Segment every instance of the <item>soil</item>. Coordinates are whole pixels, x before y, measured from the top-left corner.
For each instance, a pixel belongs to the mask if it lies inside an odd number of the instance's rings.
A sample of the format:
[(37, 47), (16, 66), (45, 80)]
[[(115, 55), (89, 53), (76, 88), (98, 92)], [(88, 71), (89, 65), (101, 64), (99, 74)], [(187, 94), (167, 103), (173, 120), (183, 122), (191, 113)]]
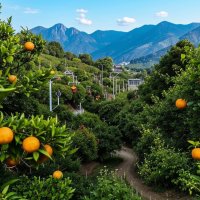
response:
[[(133, 151), (133, 150), (127, 147), (123, 147), (121, 150), (116, 152), (116, 155), (122, 158), (123, 160), (124, 161), (117, 166), (116, 165), (115, 169), (120, 177), (125, 177), (126, 179), (129, 183), (136, 191), (136, 193), (140, 194), (144, 200), (191, 200), (194, 198), (190, 198), (192, 197), (181, 194), (179, 194), (179, 192), (173, 190), (169, 190), (164, 192), (159, 193), (154, 191), (154, 188), (145, 185), (139, 177), (136, 171), (137, 156)], [(81, 167), (81, 174), (83, 174), (87, 176), (91, 174), (92, 174), (93, 170), (99, 165), (97, 162), (92, 162), (87, 164), (86, 164)]]

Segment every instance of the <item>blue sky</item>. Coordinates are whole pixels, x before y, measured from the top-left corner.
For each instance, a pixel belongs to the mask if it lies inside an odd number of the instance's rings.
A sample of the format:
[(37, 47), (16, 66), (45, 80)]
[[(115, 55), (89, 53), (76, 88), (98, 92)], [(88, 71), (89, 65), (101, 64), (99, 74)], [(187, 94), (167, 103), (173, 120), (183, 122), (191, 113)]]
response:
[(40, 25), (48, 28), (57, 23), (62, 23), (67, 27), (74, 27), (82, 31), (89, 33), (93, 32), (96, 30), (113, 30), (128, 31), (146, 24), (156, 24), (162, 21), (168, 21), (179, 24), (185, 24), (193, 22), (200, 22), (200, 11), (199, 13), (200, 4), (200, 0), (1, 0), (3, 8), (2, 7), (1, 19), (5, 19), (12, 15), (13, 17), (12, 24), (16, 31), (19, 31), (21, 26), (31, 28)]

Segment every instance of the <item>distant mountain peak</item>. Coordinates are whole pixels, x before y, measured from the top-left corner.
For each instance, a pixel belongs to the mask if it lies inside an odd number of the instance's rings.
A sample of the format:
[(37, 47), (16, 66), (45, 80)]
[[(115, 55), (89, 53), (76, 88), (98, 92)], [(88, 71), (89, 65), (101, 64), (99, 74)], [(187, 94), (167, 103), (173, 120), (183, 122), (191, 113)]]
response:
[(158, 27), (160, 25), (167, 25), (172, 24), (170, 25), (175, 25), (175, 24), (167, 21), (164, 21), (160, 22), (158, 25), (157, 23)]
[(54, 25), (50, 28), (66, 28), (62, 23), (58, 23)]
[(147, 56), (151, 54), (154, 55), (159, 51), (161, 51), (175, 44), (185, 35), (186, 38), (189, 38), (197, 43), (200, 43), (200, 28), (194, 31), (195, 28), (200, 27), (200, 23), (180, 24), (175, 24), (167, 21), (163, 21), (156, 25), (151, 24), (136, 28), (128, 32), (109, 30), (104, 31), (100, 30), (96, 30), (94, 33), (88, 34), (73, 27), (67, 28), (62, 23), (58, 23), (49, 28), (45, 28), (41, 26), (36, 27), (30, 30), (36, 34), (41, 34), (45, 40), (50, 41), (55, 41), (60, 42), (63, 47), (65, 51), (70, 51), (76, 54), (84, 53), (88, 53), (92, 54), (93, 58), (96, 59), (107, 56), (109, 56), (113, 58), (115, 62), (128, 61)]

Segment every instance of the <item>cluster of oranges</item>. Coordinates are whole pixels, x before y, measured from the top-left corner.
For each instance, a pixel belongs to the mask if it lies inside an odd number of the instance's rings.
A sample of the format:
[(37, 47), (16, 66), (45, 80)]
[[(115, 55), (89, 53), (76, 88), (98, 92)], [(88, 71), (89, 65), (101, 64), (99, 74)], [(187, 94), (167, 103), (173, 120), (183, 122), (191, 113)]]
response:
[[(27, 153), (32, 153), (38, 151), (41, 145), (39, 139), (33, 136), (27, 136), (22, 142), (22, 149)], [(1, 127), (0, 130), (0, 145), (7, 144), (11, 143), (12, 142), (14, 138), (14, 134), (12, 130), (8, 127)], [(6, 161), (6, 165), (9, 167), (13, 167), (19, 164), (19, 160), (14, 158), (9, 157)], [(52, 156), (53, 152), (53, 151), (52, 147), (48, 144), (44, 144), (46, 145), (43, 145), (43, 149), (47, 152), (49, 156)], [(63, 175), (61, 171), (58, 170), (53, 173), (53, 177), (57, 179), (63, 178), (62, 177)], [(44, 155), (40, 155), (39, 160), (38, 158), (38, 163), (42, 163), (48, 160), (48, 156)]]
[[(187, 106), (187, 102), (183, 99), (177, 99), (175, 104), (177, 108), (181, 110), (185, 108)], [(200, 160), (200, 148), (193, 148), (192, 153), (192, 158), (196, 160)]]

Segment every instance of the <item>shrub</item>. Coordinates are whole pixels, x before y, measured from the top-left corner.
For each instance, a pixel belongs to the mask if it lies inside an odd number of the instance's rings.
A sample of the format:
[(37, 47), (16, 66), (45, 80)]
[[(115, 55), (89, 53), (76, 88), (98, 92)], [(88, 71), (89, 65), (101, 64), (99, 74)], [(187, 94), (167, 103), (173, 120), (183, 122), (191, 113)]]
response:
[(50, 200), (54, 199), (55, 200), (67, 200), (71, 199), (72, 196), (74, 191), (70, 185), (71, 185), (71, 181), (69, 178), (65, 178), (58, 180), (51, 178), (53, 177), (45, 178), (36, 177), (30, 178), (26, 176), (20, 178), (20, 180), (16, 185), (12, 186), (12, 191), (16, 192), (25, 198), (29, 200), (34, 200), (36, 199), (41, 200), (45, 199)]
[(97, 158), (97, 142), (94, 134), (86, 128), (83, 126), (82, 126), (75, 132), (75, 136), (73, 138), (73, 146), (78, 148), (76, 155), (78, 155), (80, 159), (84, 162), (87, 161), (91, 161)]
[(171, 148), (164, 147), (158, 148), (153, 147), (148, 154), (145, 155), (145, 159), (143, 164), (139, 166), (139, 173), (143, 178), (147, 184), (153, 184), (159, 186), (157, 185), (168, 187), (172, 185), (172, 182), (178, 178), (179, 174), (178, 175), (179, 170), (183, 169), (187, 170), (188, 168), (188, 159), (184, 153), (176, 152), (175, 149)]
[(71, 184), (72, 188), (76, 189), (75, 190), (74, 192), (71, 200), (78, 200), (82, 198), (84, 196), (88, 196), (90, 194), (91, 186), (92, 184), (93, 186), (96, 182), (96, 177), (92, 176), (86, 176), (88, 177), (79, 174), (77, 173), (66, 173), (64, 174), (72, 180)]
[(74, 129), (81, 125), (85, 125), (84, 126), (92, 131), (99, 142), (98, 147), (98, 157), (101, 161), (102, 160), (109, 157), (112, 152), (121, 148), (122, 143), (121, 138), (121, 134), (118, 129), (117, 127), (110, 127), (104, 122), (102, 122), (96, 114), (85, 112), (84, 114), (80, 115), (79, 115), (75, 118), (74, 119)]
[(122, 179), (118, 177), (117, 176), (114, 171), (108, 172), (108, 170), (106, 169), (100, 171), (100, 175), (97, 178), (97, 182), (95, 186), (91, 185), (90, 194), (84, 197), (83, 199), (86, 200), (131, 200), (141, 200), (141, 198), (135, 194), (134, 193), (133, 189), (128, 185), (126, 184), (125, 180)]

